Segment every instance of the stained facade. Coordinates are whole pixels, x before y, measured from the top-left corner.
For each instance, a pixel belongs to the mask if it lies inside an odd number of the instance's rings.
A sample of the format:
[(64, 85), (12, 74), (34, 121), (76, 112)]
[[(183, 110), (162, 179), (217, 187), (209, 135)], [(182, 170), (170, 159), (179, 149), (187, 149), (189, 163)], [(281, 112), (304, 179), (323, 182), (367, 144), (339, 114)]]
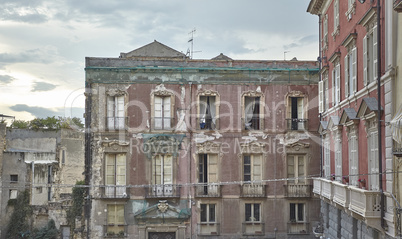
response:
[(190, 59), (183, 54), (158, 42), (154, 42), (128, 53), (123, 53), (117, 58), (86, 58), (86, 180), (90, 187), (86, 218), (90, 238), (128, 237), (133, 238), (243, 238), (257, 236), (284, 238), (313, 238), (312, 227), (319, 223), (319, 200), (312, 197), (312, 176), (320, 173), (318, 125), (318, 64), (313, 61), (248, 61), (234, 60), (222, 54), (211, 60)]
[(320, 36), (320, 70), (321, 77), (319, 90), (320, 102), (320, 125), (319, 129), (322, 139), (322, 177), (314, 179), (313, 193), (321, 199), (322, 227), (325, 238), (358, 238), (362, 237), (379, 238), (394, 238), (400, 236), (400, 224), (398, 208), (400, 199), (399, 190), (395, 187), (399, 177), (394, 162), (399, 159), (393, 153), (395, 145), (392, 135), (392, 120), (397, 114), (396, 93), (394, 89), (398, 85), (396, 67), (396, 45), (398, 41), (395, 34), (398, 25), (392, 1), (311, 0), (307, 12), (319, 16)]

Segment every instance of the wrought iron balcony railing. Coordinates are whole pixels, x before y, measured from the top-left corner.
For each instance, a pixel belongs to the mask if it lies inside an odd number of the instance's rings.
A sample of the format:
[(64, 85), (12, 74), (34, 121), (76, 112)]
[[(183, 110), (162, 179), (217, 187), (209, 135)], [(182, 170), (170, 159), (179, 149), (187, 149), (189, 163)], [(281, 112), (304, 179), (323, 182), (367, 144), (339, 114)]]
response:
[(176, 185), (168, 184), (163, 184), (161, 185), (150, 185), (149, 187), (145, 187), (145, 194), (146, 198), (175, 198), (180, 197), (180, 187)]

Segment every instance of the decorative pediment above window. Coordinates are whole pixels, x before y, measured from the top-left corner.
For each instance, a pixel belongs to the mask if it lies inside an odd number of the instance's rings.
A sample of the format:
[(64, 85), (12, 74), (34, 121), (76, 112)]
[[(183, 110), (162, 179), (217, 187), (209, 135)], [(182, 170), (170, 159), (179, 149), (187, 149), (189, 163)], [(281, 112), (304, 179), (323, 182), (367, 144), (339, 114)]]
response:
[[(367, 120), (374, 118), (378, 113), (378, 102), (376, 98), (372, 97), (367, 97), (369, 98), (363, 98), (363, 99), (360, 105), (359, 109), (357, 113), (357, 117), (362, 119)], [(381, 108), (381, 112), (383, 110), (382, 106)]]
[(109, 140), (108, 139), (101, 141), (102, 148), (103, 146), (105, 151), (106, 152), (125, 152), (128, 150), (129, 142), (116, 140)]
[(363, 25), (366, 29), (367, 33), (368, 32), (376, 26), (377, 22), (377, 11), (376, 7), (371, 7), (373, 8), (370, 8), (358, 23), (358, 24)]
[(199, 154), (207, 154), (211, 153), (214, 154), (218, 154), (221, 152), (220, 147), (220, 143), (212, 142), (208, 141), (203, 143), (199, 143), (197, 144), (196, 153)]
[(305, 94), (303, 92), (299, 91), (290, 91), (292, 92), (288, 92), (286, 97), (305, 97)]
[(128, 93), (124, 90), (120, 89), (110, 89), (106, 91), (106, 94), (109, 96), (122, 96), (127, 94)]
[(243, 97), (245, 96), (250, 97), (264, 97), (264, 95), (261, 91), (260, 87), (256, 87), (258, 88), (254, 91), (255, 90), (250, 90), (242, 93)]
[(143, 149), (145, 154), (150, 160), (152, 157), (152, 155), (159, 154), (171, 154), (175, 157), (176, 157), (179, 151), (181, 144), (182, 141), (185, 136), (186, 135), (174, 134), (168, 134), (170, 135), (162, 134), (149, 134), (145, 135), (144, 133), (143, 140), (144, 138)]
[(320, 135), (321, 135), (325, 134), (328, 127), (328, 122), (326, 121), (320, 121), (319, 127), (318, 131)]
[[(342, 45), (346, 47), (347, 48), (352, 48), (356, 45), (357, 33), (350, 33), (342, 43)], [(350, 51), (350, 49), (347, 50)]]
[(339, 62), (341, 54), (341, 53), (339, 50), (335, 52), (330, 56), (329, 61), (330, 63), (331, 61), (334, 65), (336, 62)]
[(174, 205), (165, 200), (162, 200), (157, 203), (149, 207), (143, 209), (134, 214), (134, 218), (137, 223), (180, 223), (190, 218), (191, 213), (189, 208), (180, 208), (179, 205)]
[(201, 96), (219, 96), (219, 93), (217, 91), (209, 90), (205, 90), (198, 92), (198, 95)]
[(340, 116), (340, 121), (339, 123), (346, 126), (349, 126), (358, 124), (360, 120), (357, 116), (357, 115), (356, 111), (352, 108), (345, 108), (342, 113), (341, 118)]
[(340, 122), (340, 116), (331, 116), (328, 118), (330, 118), (328, 122), (328, 129), (332, 131), (338, 130), (342, 129), (342, 125), (338, 123)]
[(300, 153), (307, 154), (309, 151), (310, 143), (297, 142), (295, 143), (286, 145), (286, 152), (289, 153)]
[(171, 96), (175, 94), (171, 91), (166, 89), (164, 85), (165, 84), (160, 84), (155, 87), (155, 91), (154, 89), (151, 94), (159, 96)]
[(259, 142), (250, 142), (248, 143), (241, 143), (240, 145), (240, 149), (242, 154), (260, 154), (265, 153), (264, 146), (265, 148), (265, 143)]

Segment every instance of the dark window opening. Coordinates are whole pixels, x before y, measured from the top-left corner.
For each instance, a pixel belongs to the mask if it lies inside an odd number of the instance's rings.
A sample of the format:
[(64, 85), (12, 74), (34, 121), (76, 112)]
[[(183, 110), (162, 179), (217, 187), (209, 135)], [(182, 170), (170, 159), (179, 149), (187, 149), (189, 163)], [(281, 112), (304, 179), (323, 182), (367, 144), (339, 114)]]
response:
[(13, 182), (18, 182), (18, 175), (10, 175), (10, 181)]

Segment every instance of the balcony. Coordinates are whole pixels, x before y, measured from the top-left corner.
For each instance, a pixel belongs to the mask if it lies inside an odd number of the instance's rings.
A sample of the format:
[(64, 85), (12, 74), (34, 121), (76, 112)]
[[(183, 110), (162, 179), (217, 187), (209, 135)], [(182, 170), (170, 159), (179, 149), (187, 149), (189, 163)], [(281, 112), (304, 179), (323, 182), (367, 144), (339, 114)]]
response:
[(211, 222), (204, 222), (197, 224), (198, 234), (200, 236), (204, 236), (219, 235), (220, 233), (220, 225), (219, 223)]
[(121, 199), (129, 198), (130, 191), (128, 187), (125, 185), (109, 185), (105, 186), (101, 186), (101, 192), (102, 198), (107, 198), (114, 199), (123, 198)]
[(248, 183), (250, 184), (245, 184), (241, 185), (241, 196), (244, 197), (265, 197), (266, 194), (265, 189), (266, 185), (262, 184), (252, 183)]
[(264, 227), (265, 224), (261, 222), (243, 222), (242, 225), (242, 231), (243, 235), (264, 235), (265, 230)]
[(148, 198), (176, 198), (180, 197), (180, 187), (175, 185), (171, 185), (165, 184), (167, 185), (150, 185), (149, 187), (145, 187), (145, 197)]
[(211, 183), (212, 184), (204, 185), (197, 185), (196, 188), (196, 197), (220, 197), (221, 195), (220, 189), (221, 189), (219, 184), (215, 184)]
[(288, 234), (309, 234), (309, 223), (303, 222), (289, 222), (288, 225)]
[(313, 181), (313, 192), (315, 195), (327, 200), (332, 203), (335, 203), (341, 207), (348, 212), (352, 212), (363, 217), (366, 223), (371, 227), (378, 228), (379, 222), (381, 218), (380, 205), (381, 193), (377, 191), (370, 191), (352, 186), (347, 185), (336, 181), (331, 181), (326, 179), (320, 178), (315, 178)]
[(292, 198), (307, 198), (311, 197), (311, 190), (312, 186), (311, 185), (295, 184), (287, 184), (289, 185), (284, 185), (285, 189), (285, 197)]
[(127, 237), (127, 225), (122, 225), (108, 224), (110, 225), (105, 225), (103, 226), (104, 234), (104, 238), (123, 238)]
[(287, 125), (287, 130), (308, 130), (308, 119), (290, 118), (292, 119), (286, 119)]

